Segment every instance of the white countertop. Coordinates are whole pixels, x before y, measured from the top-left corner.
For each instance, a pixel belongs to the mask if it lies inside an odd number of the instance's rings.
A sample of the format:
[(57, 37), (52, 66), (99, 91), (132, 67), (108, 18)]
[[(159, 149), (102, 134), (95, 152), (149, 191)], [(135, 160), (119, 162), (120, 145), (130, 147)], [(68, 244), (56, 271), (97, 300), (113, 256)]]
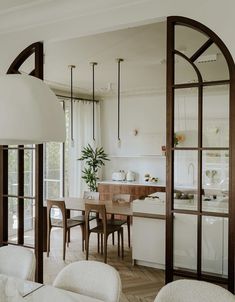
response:
[[(165, 214), (165, 209), (166, 205), (164, 200), (158, 199), (154, 199), (146, 197), (145, 200), (143, 200), (137, 199), (133, 201), (133, 212), (137, 212), (153, 214)], [(202, 203), (203, 211), (214, 212), (224, 213), (228, 213), (228, 199), (218, 198), (220, 199), (208, 201), (202, 201)], [(175, 209), (190, 210), (197, 210), (197, 200), (193, 199), (192, 200), (186, 199), (174, 199), (174, 201)]]
[(127, 185), (144, 186), (152, 186), (165, 187), (165, 184), (161, 182), (146, 182), (130, 181), (115, 181), (109, 180), (105, 180), (103, 181), (99, 181), (98, 184), (100, 183), (101, 184), (106, 184)]

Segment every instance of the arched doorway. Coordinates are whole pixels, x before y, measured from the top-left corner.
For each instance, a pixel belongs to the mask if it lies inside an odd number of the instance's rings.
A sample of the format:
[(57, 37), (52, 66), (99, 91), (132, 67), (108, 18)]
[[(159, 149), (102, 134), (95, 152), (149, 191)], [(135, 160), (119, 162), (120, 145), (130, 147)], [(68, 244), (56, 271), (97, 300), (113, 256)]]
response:
[[(234, 150), (235, 138), (234, 134), (235, 128), (234, 118), (235, 114), (235, 94), (234, 61), (226, 46), (217, 35), (201, 23), (184, 17), (172, 16), (167, 19), (167, 183), (166, 188), (167, 192), (166, 253), (166, 282), (172, 281), (175, 275), (217, 282), (227, 283), (230, 291), (234, 292), (235, 218), (235, 173), (233, 168), (235, 164), (235, 155)], [(177, 39), (180, 32), (186, 30), (201, 36), (197, 40), (202, 42), (189, 49), (181, 49)], [(219, 72), (214, 70), (212, 64), (206, 71), (202, 62), (217, 60), (219, 56), (221, 66)], [(180, 74), (180, 64), (187, 64), (187, 72)]]

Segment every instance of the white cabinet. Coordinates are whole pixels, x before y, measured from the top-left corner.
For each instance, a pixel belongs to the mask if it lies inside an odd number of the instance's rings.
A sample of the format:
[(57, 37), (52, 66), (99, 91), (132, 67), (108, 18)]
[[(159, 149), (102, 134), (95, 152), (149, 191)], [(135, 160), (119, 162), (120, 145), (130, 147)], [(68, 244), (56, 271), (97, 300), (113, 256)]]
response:
[[(202, 272), (207, 273), (211, 273), (221, 275), (227, 275), (228, 251), (228, 231), (227, 220), (226, 218), (210, 216), (202, 216)], [(194, 215), (176, 214), (174, 217), (174, 267), (176, 268), (196, 270), (197, 266), (197, 217)]]
[(165, 267), (165, 219), (161, 219), (145, 217), (137, 217), (134, 215), (144, 215), (148, 216), (148, 214), (153, 215), (159, 215), (164, 217), (165, 213), (165, 203), (160, 201), (154, 200), (134, 200), (133, 203), (133, 210), (134, 214), (133, 221), (133, 233), (132, 237), (133, 247), (133, 252), (132, 257), (134, 261), (138, 264), (152, 267), (164, 269)]
[(215, 217), (207, 216), (202, 218), (202, 270), (203, 272), (219, 274), (222, 275), (223, 265), (223, 243), (224, 245), (223, 238), (223, 221), (224, 219), (220, 217)]
[(133, 236), (132, 234), (133, 242), (133, 259), (139, 264), (159, 268), (164, 269), (165, 265), (165, 220), (146, 218), (137, 217), (133, 217)]
[(197, 217), (194, 215), (179, 214), (175, 214), (174, 217), (174, 267), (176, 268), (191, 269), (195, 270), (197, 266)]
[[(165, 213), (165, 203), (157, 199), (152, 200), (137, 200), (133, 201), (133, 211), (134, 215), (133, 220), (133, 259), (137, 264), (165, 269), (165, 220), (155, 218), (158, 217), (164, 217)], [(202, 272), (216, 274), (226, 276), (228, 271), (227, 263), (228, 263), (228, 218), (210, 216), (202, 216)], [(197, 270), (197, 215), (174, 213), (174, 267), (184, 269)], [(195, 204), (188, 202), (187, 209), (190, 210)], [(178, 207), (182, 206), (182, 201), (174, 200)], [(222, 206), (226, 208), (227, 205), (222, 203)], [(152, 214), (154, 218), (150, 218)], [(140, 216), (147, 216), (145, 217), (138, 217)]]

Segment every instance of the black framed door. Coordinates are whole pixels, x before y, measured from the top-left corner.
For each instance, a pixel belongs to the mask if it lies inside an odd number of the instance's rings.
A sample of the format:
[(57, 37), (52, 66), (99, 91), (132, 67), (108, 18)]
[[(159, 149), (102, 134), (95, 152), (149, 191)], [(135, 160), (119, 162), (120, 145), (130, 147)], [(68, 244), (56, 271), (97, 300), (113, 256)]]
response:
[(187, 18), (175, 16), (167, 18), (167, 183), (166, 258), (166, 282), (172, 281), (176, 275), (204, 280), (227, 283), (230, 291), (234, 292), (234, 254), (235, 202), (235, 191), (234, 180), (235, 156), (234, 152), (235, 138), (235, 127), (234, 118), (235, 114), (234, 63), (231, 55), (226, 47), (219, 37), (204, 25)]

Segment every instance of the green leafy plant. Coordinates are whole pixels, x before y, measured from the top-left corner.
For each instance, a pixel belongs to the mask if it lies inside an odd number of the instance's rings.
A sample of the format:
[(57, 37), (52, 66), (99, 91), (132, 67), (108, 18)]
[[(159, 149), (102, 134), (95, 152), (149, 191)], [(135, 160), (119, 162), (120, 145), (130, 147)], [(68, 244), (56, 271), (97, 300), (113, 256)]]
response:
[(82, 156), (77, 160), (84, 161), (85, 161), (85, 167), (82, 171), (83, 176), (82, 177), (85, 181), (89, 187), (90, 191), (97, 191), (97, 180), (99, 179), (97, 175), (98, 173), (98, 169), (105, 165), (105, 161), (109, 161), (108, 156), (104, 151), (103, 147), (93, 149), (89, 143), (88, 146), (87, 146), (82, 149)]

